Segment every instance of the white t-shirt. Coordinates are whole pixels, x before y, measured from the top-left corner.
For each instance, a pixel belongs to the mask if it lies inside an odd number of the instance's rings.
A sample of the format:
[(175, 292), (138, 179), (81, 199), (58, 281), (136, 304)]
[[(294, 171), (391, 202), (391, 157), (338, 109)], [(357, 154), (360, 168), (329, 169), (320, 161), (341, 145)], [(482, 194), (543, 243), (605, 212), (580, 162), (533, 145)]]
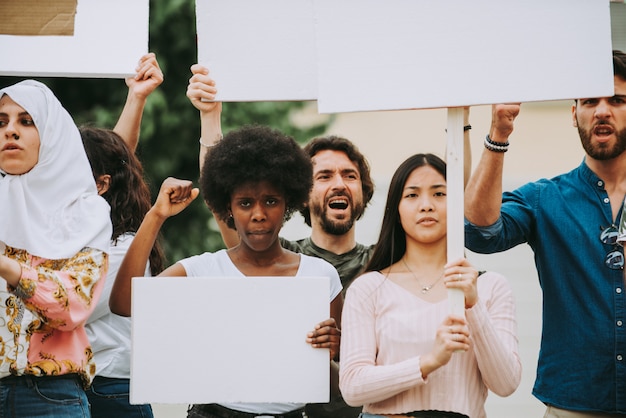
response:
[[(178, 261), (185, 269), (187, 276), (206, 277), (245, 277), (233, 264), (225, 249), (214, 253), (206, 253)], [(330, 301), (340, 294), (342, 287), (337, 271), (331, 264), (319, 258), (311, 257), (300, 253), (300, 264), (296, 276), (306, 277), (319, 276), (330, 278)], [(265, 413), (280, 414), (304, 407), (304, 404), (286, 403), (223, 403), (222, 406), (239, 411), (254, 413)]]
[[(127, 233), (120, 236), (115, 244), (111, 243), (109, 254), (109, 268), (102, 293), (94, 311), (87, 322), (85, 328), (92, 347), (96, 368), (96, 376), (101, 376), (113, 378), (130, 378), (131, 338), (131, 318), (117, 315), (111, 312), (109, 306), (109, 299), (116, 276), (122, 261), (135, 235)], [(150, 276), (150, 271), (148, 265), (144, 274)]]

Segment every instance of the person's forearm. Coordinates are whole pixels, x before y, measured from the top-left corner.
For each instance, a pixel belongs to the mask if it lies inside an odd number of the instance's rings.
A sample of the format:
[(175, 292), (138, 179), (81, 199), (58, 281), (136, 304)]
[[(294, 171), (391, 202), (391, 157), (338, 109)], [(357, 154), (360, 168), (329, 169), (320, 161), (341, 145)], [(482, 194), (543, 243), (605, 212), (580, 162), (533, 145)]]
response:
[(352, 406), (356, 406), (384, 401), (416, 386), (426, 384), (421, 375), (420, 364), (420, 357), (412, 357), (394, 364), (386, 365), (380, 365), (368, 364), (367, 360), (362, 357), (356, 361), (360, 364), (355, 364), (343, 358), (340, 362), (340, 389), (346, 403)]
[(500, 212), (502, 195), (502, 181), (504, 157), (504, 153), (498, 153), (485, 149), (482, 154), (481, 159), (476, 169), (468, 181), (465, 191), (465, 218), (472, 223), (481, 226), (486, 226), (494, 224), (500, 216)]
[(502, 182), (504, 159), (504, 155), (507, 151), (509, 146), (509, 138), (514, 129), (514, 122), (520, 111), (520, 103), (514, 104), (492, 104), (492, 120), (489, 134), (484, 140), (484, 148), (478, 167), (468, 182), (465, 192), (465, 218), (470, 222), (479, 226), (488, 226), (494, 224), (500, 216), (502, 193)]
[[(211, 147), (215, 145), (222, 139), (221, 118), (221, 112), (215, 111), (209, 112), (200, 112), (201, 126), (201, 132), (199, 156), (199, 169), (201, 174), (206, 154), (210, 151)], [(216, 218), (225, 246), (229, 249), (239, 244), (240, 240), (238, 234), (235, 230), (228, 227), (225, 221)]]
[(138, 144), (140, 134), (140, 130), (143, 112), (146, 102), (146, 98), (141, 98), (133, 94), (132, 90), (129, 90), (126, 102), (118, 120), (118, 121), (113, 130), (121, 137), (134, 154)]
[(502, 397), (511, 395), (519, 386), (522, 374), (522, 366), (518, 351), (517, 325), (515, 315), (515, 303), (511, 290), (502, 285), (494, 290), (494, 301), (488, 306), (480, 302), (471, 309), (466, 310), (466, 316), (470, 326), (474, 347), (474, 352), (479, 366), (483, 381), (491, 391)]
[(22, 271), (20, 264), (18, 262), (3, 255), (0, 255), (0, 277), (4, 278), (9, 285), (13, 287), (17, 287), (19, 283), (21, 277)]
[[(22, 267), (22, 276), (17, 287), (9, 288), (12, 293), (21, 298), (27, 309), (36, 313), (46, 323), (51, 327), (64, 331), (71, 331), (84, 325), (93, 312), (100, 297), (107, 271), (109, 256), (101, 250), (86, 247), (60, 265), (50, 260), (40, 263), (36, 261)], [(64, 294), (62, 303), (52, 295)]]
[(156, 240), (161, 227), (166, 218), (157, 217), (152, 210), (147, 213), (130, 246), (121, 264), (114, 283), (109, 300), (109, 307), (113, 313), (123, 316), (131, 316), (131, 282), (133, 277), (140, 277), (144, 276), (145, 269), (153, 246)]
[(206, 154), (212, 146), (216, 145), (222, 138), (221, 121), (221, 112), (201, 112), (201, 136), (200, 141), (199, 164), (200, 171), (201, 173)]

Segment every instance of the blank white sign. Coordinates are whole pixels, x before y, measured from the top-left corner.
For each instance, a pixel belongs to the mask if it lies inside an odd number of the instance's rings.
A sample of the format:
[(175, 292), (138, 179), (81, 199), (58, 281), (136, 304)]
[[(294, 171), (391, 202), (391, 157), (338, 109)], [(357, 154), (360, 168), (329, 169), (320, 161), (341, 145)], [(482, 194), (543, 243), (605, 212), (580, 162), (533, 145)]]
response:
[(329, 317), (329, 278), (274, 277), (218, 278), (180, 277), (158, 278), (134, 278), (132, 284), (132, 350), (130, 400), (132, 404), (149, 403), (175, 404), (227, 402), (329, 402), (329, 349), (312, 348), (306, 341), (306, 334), (314, 329), (315, 325)]
[(325, 113), (376, 110), (449, 107), (498, 103), (555, 100), (613, 95), (610, 9), (608, 0), (537, 0), (515, 1), (489, 0), (263, 0), (197, 0), (198, 61), (209, 68), (218, 86), (218, 101), (300, 100), (317, 99), (319, 112)]
[(491, 0), (384, 0), (313, 0), (316, 14), (317, 51), (319, 76), (318, 93), (318, 108), (321, 113), (418, 108), (435, 108), (510, 102), (523, 102), (605, 96), (612, 96), (614, 92), (612, 66), (609, 0), (535, 0), (513, 1)]
[(209, 68), (212, 76), (216, 81), (218, 90), (217, 99), (224, 101), (311, 100), (317, 97), (316, 87), (317, 79), (313, 10), (311, 0), (196, 0), (196, 8), (198, 43), (198, 62)]
[(139, 59), (148, 52), (149, 0), (78, 0), (74, 36), (24, 36), (0, 35), (0, 56), (4, 57), (0, 62), (0, 75), (19, 76), (51, 76), (109, 78), (123, 78), (133, 75)]

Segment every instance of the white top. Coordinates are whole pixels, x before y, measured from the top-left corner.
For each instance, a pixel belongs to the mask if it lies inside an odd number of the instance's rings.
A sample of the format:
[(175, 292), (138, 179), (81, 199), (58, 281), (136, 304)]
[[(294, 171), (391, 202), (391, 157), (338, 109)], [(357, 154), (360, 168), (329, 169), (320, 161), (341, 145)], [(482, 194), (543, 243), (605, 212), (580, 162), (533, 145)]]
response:
[[(225, 249), (214, 253), (206, 253), (178, 261), (185, 269), (187, 276), (206, 277), (245, 277), (232, 262)], [(300, 253), (300, 264), (296, 276), (306, 277), (319, 276), (330, 278), (330, 302), (341, 293), (342, 287), (337, 271), (331, 264), (319, 258), (311, 257)], [(304, 404), (288, 403), (221, 403), (225, 407), (243, 412), (280, 414), (304, 407)], [(326, 319), (321, 317), (320, 321)]]
[(424, 381), (420, 368), (420, 356), (432, 350), (437, 329), (449, 312), (447, 298), (437, 303), (427, 302), (377, 272), (368, 272), (355, 280), (347, 290), (342, 318), (340, 388), (347, 403), (351, 405), (364, 405), (363, 411), (374, 414), (401, 414), (418, 410), (441, 410), (465, 414), (472, 418), (485, 418), (484, 405), (489, 389), (500, 396), (507, 396), (515, 391), (521, 381), (521, 362), (519, 358), (515, 304), (510, 285), (502, 275), (488, 271), (478, 278), (478, 303), (465, 313), (470, 331), (471, 344), (469, 351), (453, 354), (448, 364), (434, 371)]
[(98, 195), (92, 171), (79, 132), (72, 118), (47, 86), (33, 80), (26, 80), (0, 90), (0, 97), (7, 95), (30, 114), (39, 133), (40, 143), (38, 162), (29, 172), (19, 175), (12, 175), (0, 172), (0, 215), (11, 220), (0, 222), (0, 241), (14, 248), (25, 250), (32, 255), (48, 259), (69, 259), (87, 246), (108, 253), (112, 230), (108, 203)]
[[(111, 242), (109, 256), (109, 269), (102, 293), (94, 311), (87, 322), (85, 328), (93, 351), (94, 359), (96, 363), (96, 376), (101, 376), (113, 378), (130, 378), (131, 340), (131, 318), (117, 315), (111, 312), (109, 306), (109, 299), (116, 276), (125, 255), (135, 235), (127, 233), (119, 236), (116, 243)], [(151, 276), (150, 271), (147, 265), (144, 276)]]

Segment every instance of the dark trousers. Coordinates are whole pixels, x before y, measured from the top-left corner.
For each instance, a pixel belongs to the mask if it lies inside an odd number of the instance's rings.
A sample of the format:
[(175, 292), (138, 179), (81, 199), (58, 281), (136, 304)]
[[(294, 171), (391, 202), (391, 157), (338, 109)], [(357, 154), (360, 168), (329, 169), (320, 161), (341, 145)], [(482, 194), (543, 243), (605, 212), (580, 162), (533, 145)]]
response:
[(307, 418), (304, 409), (300, 409), (281, 414), (263, 413), (251, 413), (233, 410), (217, 404), (196, 404), (189, 407), (188, 411), (187, 418), (254, 418), (260, 416), (264, 417), (285, 418)]
[(323, 403), (307, 404), (305, 408), (306, 413), (309, 418), (358, 418), (362, 410), (362, 407), (353, 407), (345, 403), (342, 397), (335, 397), (328, 403)]

